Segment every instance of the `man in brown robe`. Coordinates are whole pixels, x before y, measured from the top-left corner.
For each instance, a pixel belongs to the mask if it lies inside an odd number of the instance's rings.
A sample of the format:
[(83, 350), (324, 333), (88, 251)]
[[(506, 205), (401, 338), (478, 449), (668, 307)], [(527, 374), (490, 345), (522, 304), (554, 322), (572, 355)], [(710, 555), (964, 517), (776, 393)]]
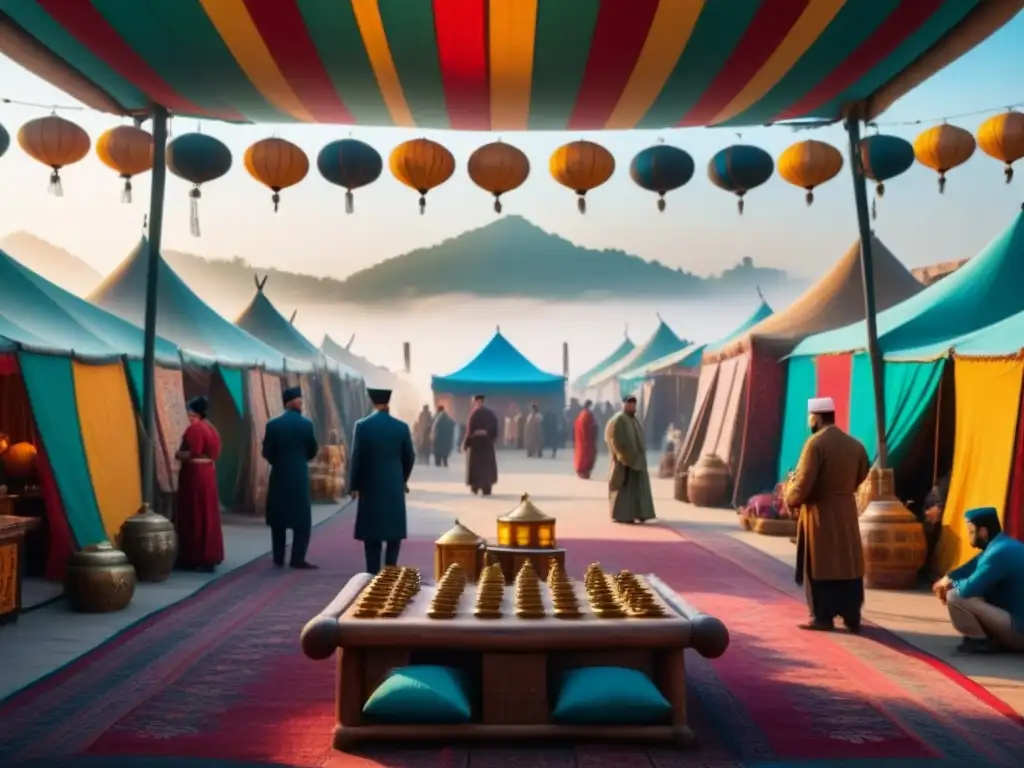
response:
[(499, 434), (499, 421), (495, 413), (484, 405), (485, 395), (475, 395), (473, 403), (473, 407), (467, 423), (462, 447), (466, 454), (466, 483), (474, 494), (480, 492), (485, 496), (489, 496), (498, 478), (495, 444)]
[(808, 404), (811, 437), (806, 442), (795, 473), (785, 492), (785, 501), (791, 510), (799, 510), (797, 544), (796, 581), (804, 586), (811, 618), (801, 629), (831, 631), (836, 617), (841, 617), (849, 632), (859, 632), (864, 594), (864, 560), (855, 494), (868, 475), (869, 467), (866, 450), (860, 442), (835, 426), (835, 408), (832, 398), (812, 398)]
[(610, 418), (605, 429), (605, 438), (611, 457), (608, 485), (611, 517), (613, 522), (635, 524), (656, 517), (650, 480), (647, 466), (645, 438), (642, 427), (636, 416), (637, 398), (628, 394), (623, 401), (623, 410)]

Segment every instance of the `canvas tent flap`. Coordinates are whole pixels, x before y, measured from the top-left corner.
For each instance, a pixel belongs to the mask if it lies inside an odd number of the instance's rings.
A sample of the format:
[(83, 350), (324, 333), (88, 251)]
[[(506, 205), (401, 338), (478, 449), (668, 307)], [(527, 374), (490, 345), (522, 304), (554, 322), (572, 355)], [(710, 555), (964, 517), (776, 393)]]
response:
[(475, 394), (477, 390), (483, 388), (504, 393), (518, 393), (523, 392), (556, 394), (564, 392), (565, 377), (542, 371), (531, 362), (498, 331), (478, 354), (462, 368), (446, 376), (432, 376), (432, 391), (455, 394)]
[(716, 389), (705, 436), (699, 456), (710, 454), (718, 455), (729, 465), (731, 456), (732, 439), (735, 432), (735, 423), (738, 416), (738, 407), (745, 382), (748, 358), (744, 356), (723, 362), (719, 369)]

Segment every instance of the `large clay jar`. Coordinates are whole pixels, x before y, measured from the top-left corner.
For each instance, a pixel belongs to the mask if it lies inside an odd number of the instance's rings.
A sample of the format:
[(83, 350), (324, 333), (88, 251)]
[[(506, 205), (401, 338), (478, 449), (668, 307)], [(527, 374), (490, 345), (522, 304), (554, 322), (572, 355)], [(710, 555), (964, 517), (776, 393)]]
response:
[(689, 502), (687, 483), (688, 474), (687, 470), (677, 471), (674, 477), (674, 498), (679, 501), (684, 502)]
[(860, 516), (859, 521), (865, 561), (865, 587), (881, 589), (909, 589), (915, 586), (919, 570), (924, 565), (927, 554), (927, 544), (922, 523), (900, 502), (893, 492), (893, 471), (873, 469), (872, 488), (874, 498), (869, 501)]
[(704, 507), (728, 507), (730, 483), (730, 475), (728, 467), (721, 458), (713, 454), (704, 454), (696, 464), (689, 468), (687, 475), (687, 489), (690, 502), (697, 506)]
[(87, 613), (108, 613), (122, 610), (131, 602), (136, 584), (136, 573), (126, 555), (108, 542), (102, 542), (71, 554), (65, 579), (65, 592), (73, 611)]
[(171, 522), (165, 517), (151, 510), (148, 504), (144, 504), (138, 513), (127, 519), (120, 529), (120, 547), (134, 568), (140, 581), (151, 582), (162, 582), (168, 578), (175, 564), (178, 550), (177, 534)]

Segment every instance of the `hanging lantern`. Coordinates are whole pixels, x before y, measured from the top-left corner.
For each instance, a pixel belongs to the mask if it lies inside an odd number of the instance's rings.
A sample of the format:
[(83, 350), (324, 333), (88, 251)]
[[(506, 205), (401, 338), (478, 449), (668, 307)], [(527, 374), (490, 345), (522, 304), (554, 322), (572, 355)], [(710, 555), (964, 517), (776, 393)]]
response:
[(975, 140), (971, 133), (961, 128), (946, 124), (942, 124), (926, 130), (915, 139), (913, 146), (915, 156), (918, 162), (939, 174), (939, 192), (943, 194), (946, 184), (946, 173), (966, 162), (974, 153), (976, 146)]
[(806, 190), (805, 200), (808, 206), (812, 205), (814, 200), (813, 189), (836, 177), (843, 167), (843, 159), (841, 153), (832, 145), (814, 140), (807, 140), (794, 144), (786, 149), (779, 158), (777, 165), (779, 175), (788, 183)]
[(393, 149), (389, 159), (389, 165), (391, 172), (397, 180), (420, 193), (419, 208), (421, 216), (425, 211), (427, 193), (450, 179), (455, 169), (455, 160), (450, 151), (442, 145), (425, 138), (421, 138), (404, 142)]
[(876, 196), (872, 203), (871, 214), (873, 219), (877, 218), (877, 200), (883, 197), (885, 192), (885, 181), (903, 174), (913, 165), (915, 159), (913, 146), (906, 140), (896, 136), (879, 134), (869, 136), (862, 139), (859, 146), (859, 155), (862, 172), (866, 178), (876, 182), (875, 191)]
[(521, 186), (529, 176), (530, 164), (526, 155), (516, 147), (499, 141), (481, 146), (473, 152), (469, 159), (467, 168), (470, 178), (476, 185), (494, 196), (494, 211), (499, 215), (502, 211), (501, 196)]
[(80, 161), (88, 154), (91, 142), (87, 133), (79, 125), (53, 114), (46, 117), (35, 119), (24, 124), (18, 132), (18, 142), (21, 147), (30, 157), (52, 169), (49, 188), (51, 193), (59, 197), (63, 195), (60, 173), (60, 169)]
[(243, 159), (245, 168), (254, 179), (271, 189), (274, 212), (278, 211), (281, 191), (297, 184), (305, 178), (309, 169), (309, 159), (301, 148), (291, 142), (278, 138), (269, 138), (257, 142), (247, 148)]
[(682, 187), (692, 179), (695, 171), (695, 165), (691, 156), (683, 150), (670, 145), (658, 144), (643, 150), (634, 157), (630, 165), (630, 175), (634, 183), (641, 188), (658, 194), (657, 208), (661, 212), (665, 211), (666, 203), (664, 197), (668, 192)]
[(9, 134), (2, 124), (0, 124), (0, 157), (3, 157), (10, 145), (10, 138)]
[(708, 175), (711, 182), (720, 188), (738, 196), (738, 210), (741, 215), (744, 211), (744, 198), (747, 192), (767, 182), (771, 177), (774, 170), (774, 163), (770, 155), (760, 148), (749, 145), (732, 145), (720, 151), (708, 162)]
[(190, 191), (190, 227), (192, 235), (198, 238), (201, 234), (198, 213), (198, 202), (201, 197), (201, 186), (225, 175), (232, 167), (232, 156), (229, 148), (214, 137), (197, 132), (179, 135), (166, 146), (166, 164), (171, 173), (191, 183), (193, 187)]
[(1007, 184), (1012, 181), (1014, 173), (1013, 164), (1024, 157), (1024, 114), (1014, 110), (988, 118), (979, 128), (977, 134), (977, 142), (982, 151), (989, 156), (1001, 161), (1005, 164), (1004, 173)]
[(578, 140), (564, 145), (553, 151), (549, 161), (549, 170), (552, 177), (559, 183), (575, 192), (577, 196), (577, 208), (582, 215), (586, 213), (586, 194), (609, 180), (615, 171), (615, 160), (611, 153), (601, 145), (583, 140)]
[(351, 214), (354, 210), (354, 190), (368, 185), (376, 181), (382, 173), (383, 162), (379, 153), (370, 145), (358, 140), (348, 138), (328, 143), (320, 152), (317, 159), (318, 170), (326, 181), (346, 189), (345, 202), (346, 213)]
[(121, 198), (122, 203), (132, 203), (132, 186), (131, 179), (135, 176), (151, 170), (153, 161), (153, 145), (152, 136), (146, 131), (134, 126), (118, 126), (103, 133), (97, 140), (95, 152), (102, 163), (119, 174), (124, 181)]

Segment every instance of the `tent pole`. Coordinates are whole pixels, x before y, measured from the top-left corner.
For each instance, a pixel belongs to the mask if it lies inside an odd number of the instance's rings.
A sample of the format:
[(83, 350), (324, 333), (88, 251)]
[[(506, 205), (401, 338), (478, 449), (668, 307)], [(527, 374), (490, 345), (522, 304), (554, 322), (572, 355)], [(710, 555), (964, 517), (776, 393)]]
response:
[(143, 454), (142, 475), (144, 501), (154, 508), (154, 489), (156, 431), (155, 412), (155, 350), (157, 315), (159, 265), (166, 180), (167, 109), (155, 104), (152, 113), (153, 160), (151, 183), (150, 208), (148, 219), (148, 242), (144, 337), (143, 388), (142, 419), (145, 443)]
[(845, 121), (849, 140), (849, 160), (853, 181), (858, 223), (867, 338), (867, 349), (871, 366), (875, 405), (875, 418), (877, 437), (877, 467), (885, 470), (888, 461), (884, 395), (884, 375), (883, 362), (878, 341), (872, 247), (872, 236), (865, 178), (860, 157), (860, 127), (859, 116), (852, 112)]

